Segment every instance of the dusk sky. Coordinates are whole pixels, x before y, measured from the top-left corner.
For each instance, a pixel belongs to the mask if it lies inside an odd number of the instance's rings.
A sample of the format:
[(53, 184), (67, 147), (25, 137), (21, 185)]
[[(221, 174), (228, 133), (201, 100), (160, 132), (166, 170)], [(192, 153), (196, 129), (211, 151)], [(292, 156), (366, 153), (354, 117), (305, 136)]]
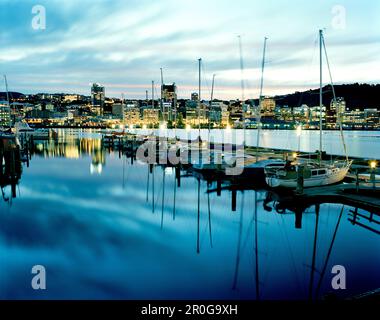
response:
[[(246, 88), (245, 98), (257, 98), (259, 90), (260, 68), (264, 35), (268, 37), (267, 61), (264, 82), (264, 94), (269, 95), (288, 93), (318, 87), (318, 50), (317, 41), (318, 29), (325, 28), (325, 37), (335, 83), (369, 82), (380, 83), (380, 1), (280, 0), (253, 1), (249, 0), (194, 0), (190, 1), (168, 0), (151, 1), (145, 0), (110, 1), (102, 0), (28, 1), (0, 0), (0, 73), (8, 76), (9, 90), (25, 93), (60, 92), (90, 94), (90, 83), (97, 82), (106, 86), (106, 96), (120, 97), (123, 92), (127, 98), (143, 98), (146, 90), (150, 90), (152, 80), (160, 83), (160, 67), (164, 69), (164, 82), (177, 84), (180, 98), (188, 98), (198, 87), (198, 58), (203, 58), (203, 99), (210, 97), (212, 73), (216, 74), (215, 98), (241, 98), (238, 35), (242, 35)], [(38, 30), (32, 28), (32, 7), (39, 4), (46, 8), (46, 29)], [(4, 82), (0, 81), (0, 91), (4, 91)], [(326, 72), (325, 83), (329, 80)]]

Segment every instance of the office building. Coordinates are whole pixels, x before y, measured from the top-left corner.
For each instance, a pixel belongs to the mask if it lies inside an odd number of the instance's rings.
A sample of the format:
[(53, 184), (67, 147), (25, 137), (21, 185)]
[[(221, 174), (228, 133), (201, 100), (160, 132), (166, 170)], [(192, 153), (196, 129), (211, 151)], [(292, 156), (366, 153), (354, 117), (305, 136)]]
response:
[(103, 115), (105, 100), (105, 88), (102, 86), (96, 83), (94, 83), (91, 88), (91, 92), (92, 112), (95, 114), (99, 116)]

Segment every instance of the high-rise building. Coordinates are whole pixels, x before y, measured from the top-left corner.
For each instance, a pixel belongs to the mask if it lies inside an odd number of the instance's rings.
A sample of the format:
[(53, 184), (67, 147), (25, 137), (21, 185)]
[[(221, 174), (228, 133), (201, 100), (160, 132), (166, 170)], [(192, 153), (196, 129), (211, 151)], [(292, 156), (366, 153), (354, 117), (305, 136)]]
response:
[(173, 120), (173, 116), (176, 110), (177, 104), (177, 89), (175, 83), (168, 85), (163, 84), (161, 88), (162, 90), (162, 109), (163, 119), (166, 120)]
[(92, 113), (93, 112), (97, 115), (103, 115), (104, 106), (105, 100), (105, 88), (102, 86), (96, 83), (94, 83), (91, 88)]
[(346, 103), (343, 97), (337, 97), (335, 102), (333, 99), (330, 104), (330, 111), (336, 114), (336, 122), (339, 123), (343, 116), (346, 110)]

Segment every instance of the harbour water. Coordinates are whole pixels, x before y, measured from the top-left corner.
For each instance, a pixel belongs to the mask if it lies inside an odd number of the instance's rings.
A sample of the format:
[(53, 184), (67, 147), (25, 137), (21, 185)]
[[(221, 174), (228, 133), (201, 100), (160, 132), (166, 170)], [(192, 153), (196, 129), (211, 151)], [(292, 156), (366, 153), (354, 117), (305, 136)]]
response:
[[(319, 149), (319, 138), (320, 134), (318, 130), (303, 130), (298, 137), (296, 130), (261, 130), (260, 139), (260, 146), (269, 148), (308, 152), (314, 152)], [(347, 148), (348, 155), (352, 157), (360, 157), (372, 159), (380, 159), (380, 131), (344, 131), (344, 138)], [(208, 130), (206, 129), (200, 129), (202, 140), (210, 140), (220, 143), (228, 143), (233, 142), (239, 144), (243, 144), (244, 132), (242, 129), (223, 130), (217, 129)], [(345, 154), (340, 131), (333, 131), (323, 130), (323, 150), (329, 154), (345, 156)], [(188, 131), (183, 129), (153, 130), (142, 130), (136, 129), (130, 131), (133, 132), (147, 134), (153, 133), (160, 136), (165, 136), (173, 138), (176, 136), (182, 139), (196, 139), (199, 135), (199, 131), (195, 129)], [(245, 130), (245, 137), (246, 145), (256, 147), (257, 139), (257, 130)]]
[[(275, 210), (275, 203), (267, 203), (268, 194), (266, 190), (241, 189), (236, 191), (236, 210), (232, 204), (232, 190), (225, 185), (219, 196), (214, 182), (207, 182), (182, 171), (179, 186), (173, 169), (156, 165), (150, 171), (148, 166), (102, 146), (99, 134), (90, 132), (74, 132), (66, 130), (59, 133), (59, 141), (34, 141), (29, 168), (24, 165), (22, 176), (18, 184), (16, 199), (11, 197), (10, 186), (3, 186), (0, 204), (0, 299), (74, 299), (78, 298), (95, 299), (296, 299), (321, 298), (331, 293), (339, 297), (349, 297), (380, 287), (380, 235), (351, 222), (353, 209), (339, 204), (322, 204), (318, 216), (314, 206), (307, 209), (302, 218), (302, 228), (295, 228), (295, 216), (292, 212), (280, 213)], [(355, 145), (348, 143), (352, 154), (364, 155), (362, 148), (366, 147), (365, 156), (380, 158), (380, 139), (376, 133), (347, 132), (347, 136), (357, 135)], [(32, 279), (31, 268), (35, 265), (44, 265), (47, 273), (47, 290), (33, 290), (30, 284)], [(294, 144), (289, 133), (278, 131), (263, 136), (262, 143), (269, 147), (275, 144), (285, 149), (284, 140)], [(334, 290), (330, 284), (334, 276), (331, 272), (333, 265), (345, 266), (347, 281), (345, 290)], [(325, 144), (334, 144), (340, 132), (334, 132), (335, 137)], [(301, 143), (306, 149), (307, 138), (303, 138)], [(307, 132), (309, 138), (317, 132)], [(251, 135), (247, 142), (255, 141)]]

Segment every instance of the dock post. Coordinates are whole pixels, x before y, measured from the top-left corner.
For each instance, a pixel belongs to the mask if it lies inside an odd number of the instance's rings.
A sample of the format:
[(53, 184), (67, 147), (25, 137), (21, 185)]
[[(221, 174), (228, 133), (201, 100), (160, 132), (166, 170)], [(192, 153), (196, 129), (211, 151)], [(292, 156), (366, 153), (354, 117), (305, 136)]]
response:
[(296, 208), (298, 209), (295, 212), (295, 228), (297, 229), (301, 229), (302, 227), (302, 221), (303, 209)]
[(357, 168), (355, 172), (356, 180), (355, 184), (356, 188), (356, 193), (360, 192), (359, 191), (359, 171)]
[(303, 194), (304, 188), (304, 167), (303, 165), (299, 165), (297, 171), (297, 186), (296, 193), (299, 194)]
[(232, 211), (235, 212), (236, 212), (236, 205), (237, 193), (236, 189), (233, 189), (232, 192)]
[(3, 150), (4, 150), (3, 147), (3, 143), (1, 139), (0, 141), (0, 179), (3, 175)]
[(11, 186), (12, 198), (16, 198), (16, 163), (15, 165), (16, 160), (15, 153), (16, 149), (12, 148), (11, 147), (10, 154), (10, 170), (11, 182)]
[(218, 197), (221, 196), (221, 189), (222, 183), (220, 179), (218, 179), (217, 182), (217, 195)]
[(175, 173), (177, 181), (177, 186), (178, 188), (181, 187), (181, 175), (180, 164), (179, 164), (175, 166)]
[(376, 179), (375, 170), (372, 168), (371, 170), (370, 179), (373, 185), (373, 189), (376, 189)]

